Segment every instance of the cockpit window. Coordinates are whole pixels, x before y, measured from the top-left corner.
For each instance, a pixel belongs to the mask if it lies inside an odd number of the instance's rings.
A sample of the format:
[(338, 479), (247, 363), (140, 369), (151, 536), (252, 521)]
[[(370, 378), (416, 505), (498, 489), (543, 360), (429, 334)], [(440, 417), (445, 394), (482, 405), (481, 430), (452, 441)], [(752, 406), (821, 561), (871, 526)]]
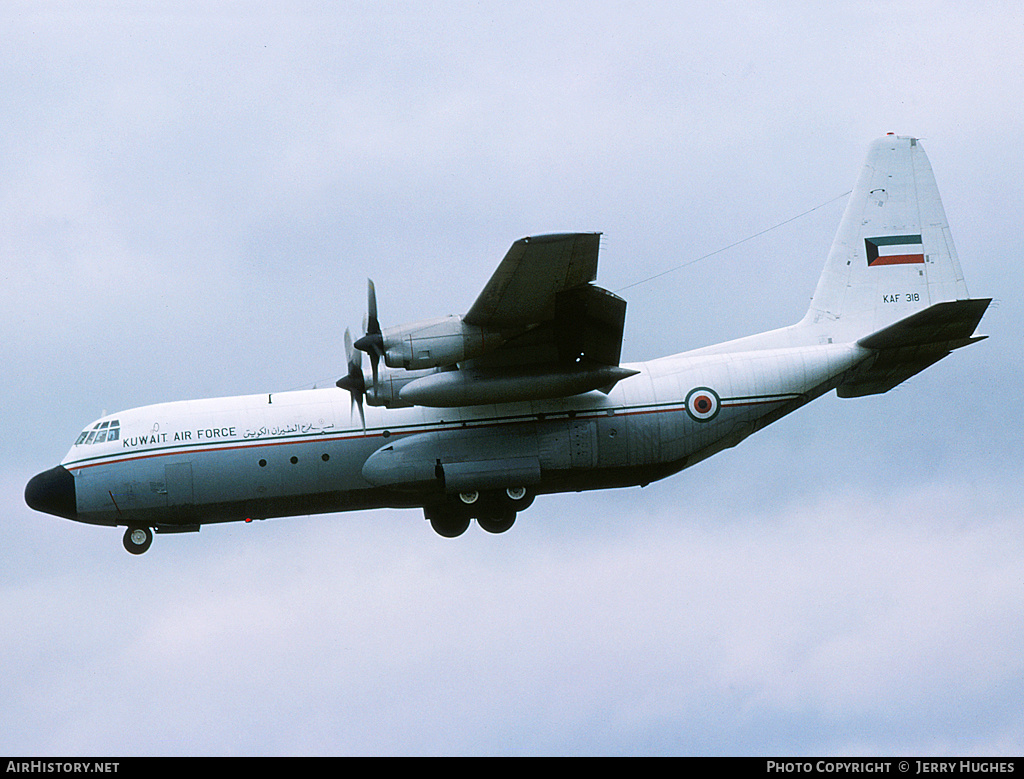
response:
[(110, 420), (98, 423), (91, 428), (83, 431), (76, 441), (74, 445), (86, 445), (111, 441), (118, 440), (120, 431), (119, 420)]

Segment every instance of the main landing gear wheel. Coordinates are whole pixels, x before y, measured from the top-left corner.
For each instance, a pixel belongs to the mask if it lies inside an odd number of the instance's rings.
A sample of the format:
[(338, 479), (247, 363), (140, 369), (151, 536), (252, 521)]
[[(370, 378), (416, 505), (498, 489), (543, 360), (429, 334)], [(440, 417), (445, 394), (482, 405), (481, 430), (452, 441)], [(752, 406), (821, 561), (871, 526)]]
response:
[(143, 526), (129, 526), (124, 534), (123, 543), (124, 547), (129, 553), (137, 555), (142, 554), (148, 550), (153, 540), (153, 532), (149, 527)]
[(464, 506), (471, 508), (480, 501), (480, 493), (477, 491), (459, 492), (457, 500)]
[(535, 495), (530, 492), (526, 487), (510, 487), (503, 491), (500, 495), (505, 504), (517, 512), (522, 511), (529, 507), (533, 502)]
[(460, 536), (468, 529), (471, 519), (467, 516), (448, 515), (436, 516), (436, 515), (429, 518), (432, 529), (439, 535), (446, 538), (454, 538)]
[(454, 506), (443, 504), (424, 508), (424, 514), (430, 523), (433, 530), (439, 535), (446, 538), (454, 538), (460, 536), (468, 529), (471, 518), (468, 512), (457, 510)]
[(424, 512), (434, 531), (445, 538), (454, 538), (462, 535), (468, 528), (474, 513), (478, 508), (480, 493), (476, 491), (467, 491), (450, 498), (446, 503), (428, 508)]
[(514, 523), (516, 518), (516, 512), (510, 509), (494, 513), (477, 517), (477, 522), (480, 527), (487, 532), (495, 534), (503, 533), (510, 529)]
[(476, 519), (479, 526), (488, 533), (503, 533), (510, 529), (514, 523), (518, 512), (530, 506), (534, 498), (533, 492), (524, 487), (512, 487), (508, 489), (482, 492), (474, 490), (451, 494), (446, 500), (424, 507), (424, 513), (435, 532), (444, 537), (453, 538), (461, 535), (467, 530), (471, 520)]

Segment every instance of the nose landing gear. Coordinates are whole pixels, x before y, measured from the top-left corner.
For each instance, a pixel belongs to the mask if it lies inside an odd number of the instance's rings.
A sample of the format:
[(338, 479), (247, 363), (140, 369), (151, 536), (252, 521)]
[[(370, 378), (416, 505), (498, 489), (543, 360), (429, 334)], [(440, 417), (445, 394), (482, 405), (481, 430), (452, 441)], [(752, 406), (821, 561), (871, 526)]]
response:
[(136, 555), (142, 554), (148, 550), (153, 540), (153, 534), (152, 529), (146, 526), (136, 525), (131, 525), (127, 529), (124, 535), (123, 542), (124, 548), (130, 553)]

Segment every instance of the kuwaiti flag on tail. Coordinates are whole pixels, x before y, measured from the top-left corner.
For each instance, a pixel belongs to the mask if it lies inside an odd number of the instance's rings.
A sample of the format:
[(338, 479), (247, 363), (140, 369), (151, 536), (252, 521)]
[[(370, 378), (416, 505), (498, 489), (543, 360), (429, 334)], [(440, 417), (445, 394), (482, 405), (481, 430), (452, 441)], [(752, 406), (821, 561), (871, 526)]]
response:
[(884, 236), (865, 239), (868, 266), (894, 265), (924, 263), (924, 256), (921, 234), (907, 235)]

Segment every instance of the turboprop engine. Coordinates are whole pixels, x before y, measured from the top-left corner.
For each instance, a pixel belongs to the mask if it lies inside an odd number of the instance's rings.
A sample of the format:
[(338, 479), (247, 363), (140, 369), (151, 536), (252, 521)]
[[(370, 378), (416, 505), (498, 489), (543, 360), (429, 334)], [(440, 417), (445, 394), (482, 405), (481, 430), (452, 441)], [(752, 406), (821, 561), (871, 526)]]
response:
[(494, 349), (508, 340), (501, 332), (466, 324), (461, 317), (455, 315), (389, 328), (381, 334), (384, 362), (388, 367), (415, 370), (447, 366), (476, 357)]
[(374, 385), (377, 381), (379, 361), (382, 357), (388, 367), (410, 370), (427, 369), (448, 366), (478, 356), (496, 348), (506, 341), (508, 336), (514, 334), (467, 324), (462, 317), (453, 315), (392, 327), (382, 332), (379, 322), (374, 282), (368, 279), (367, 317), (365, 324), (365, 335), (355, 341), (354, 347), (370, 356)]

